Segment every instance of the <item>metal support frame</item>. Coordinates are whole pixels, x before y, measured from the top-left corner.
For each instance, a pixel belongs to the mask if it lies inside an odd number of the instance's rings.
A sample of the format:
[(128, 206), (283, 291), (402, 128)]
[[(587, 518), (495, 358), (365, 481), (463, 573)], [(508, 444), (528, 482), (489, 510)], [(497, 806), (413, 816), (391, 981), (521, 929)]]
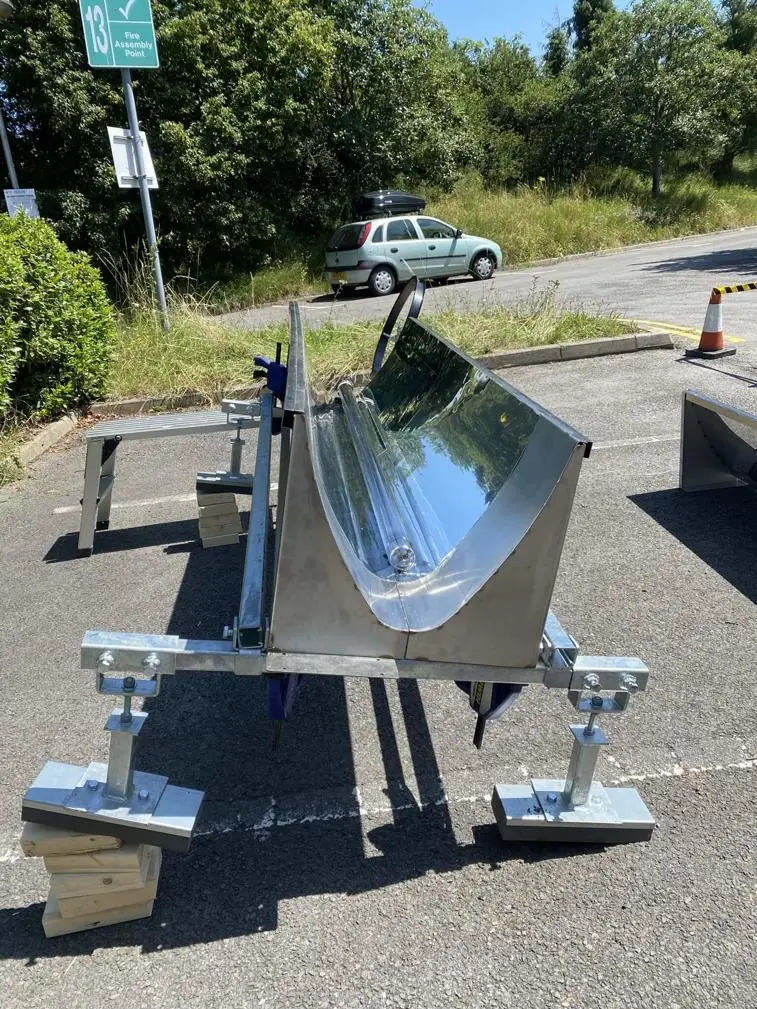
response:
[[(108, 694), (123, 693), (126, 683), (132, 696), (155, 696), (160, 690), (161, 677), (179, 671), (233, 673), (240, 676), (301, 674), (390, 679), (431, 679), (533, 685), (565, 690), (574, 709), (588, 715), (588, 723), (570, 725), (573, 746), (565, 779), (532, 779), (530, 784), (496, 785), (491, 802), (504, 840), (579, 841), (609, 843), (649, 839), (656, 822), (634, 788), (605, 788), (594, 777), (599, 750), (610, 741), (597, 722), (599, 715), (624, 712), (633, 693), (646, 689), (650, 670), (639, 658), (582, 656), (578, 646), (550, 610), (546, 623), (539, 662), (532, 668), (513, 668), (366, 657), (268, 652), (263, 647), (243, 648), (233, 641), (193, 640), (167, 635), (149, 635), (95, 631), (86, 633), (81, 648), (81, 668), (95, 670), (97, 690)], [(127, 760), (125, 743), (111, 750), (111, 761), (118, 765), (106, 778), (122, 781)], [(112, 669), (127, 675), (122, 679), (112, 674)], [(259, 543), (254, 556), (260, 560)]]
[[(639, 658), (585, 656), (551, 611), (547, 614), (537, 662), (517, 668), (489, 664), (368, 655), (322, 654), (292, 646), (290, 651), (274, 650), (276, 635), (269, 634), (266, 583), (273, 434), (284, 420), (282, 486), (287, 487), (290, 450), (290, 425), (300, 390), (296, 383), (287, 392), (283, 411), (274, 406), (274, 394), (266, 388), (258, 403), (224, 401), (226, 424), (237, 425), (229, 472), (198, 475), (198, 488), (237, 489), (247, 480), (253, 495), (238, 615), (222, 641), (185, 639), (174, 636), (90, 631), (85, 635), (81, 650), (81, 667), (95, 671), (98, 692), (125, 697), (123, 711), (113, 713), (105, 726), (111, 737), (109, 764), (81, 768), (49, 763), (23, 801), (24, 819), (93, 829), (92, 822), (107, 823), (112, 832), (126, 839), (151, 840), (166, 847), (187, 847), (203, 794), (169, 787), (164, 779), (133, 772), (134, 750), (146, 713), (131, 713), (131, 698), (157, 696), (163, 676), (179, 671), (232, 673), (239, 676), (331, 676), (391, 679), (435, 679), (470, 683), (472, 689), (489, 684), (530, 685), (564, 690), (575, 710), (588, 716), (588, 723), (570, 725), (573, 747), (565, 779), (532, 779), (530, 784), (496, 785), (491, 802), (503, 839), (608, 842), (648, 839), (655, 822), (635, 789), (605, 788), (594, 778), (599, 751), (609, 740), (596, 721), (600, 715), (624, 712), (633, 693), (646, 689), (649, 670)], [(84, 514), (107, 518), (100, 481), (113, 478), (114, 468), (105, 473), (102, 452), (96, 451), (91, 462), (88, 448)], [(241, 473), (241, 426), (259, 424), (254, 478)], [(479, 738), (482, 718), (495, 717), (504, 704), (492, 710), (479, 710)], [(292, 376), (305, 366), (294, 355)], [(174, 432), (151, 430), (150, 437)], [(91, 489), (98, 488), (93, 507)], [(399, 656), (412, 654), (409, 645)]]

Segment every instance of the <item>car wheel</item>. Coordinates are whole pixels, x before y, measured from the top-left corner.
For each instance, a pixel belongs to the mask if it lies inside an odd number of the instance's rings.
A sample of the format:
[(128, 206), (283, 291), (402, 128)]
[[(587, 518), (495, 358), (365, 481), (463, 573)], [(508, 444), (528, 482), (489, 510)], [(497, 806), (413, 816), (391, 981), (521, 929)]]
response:
[(482, 281), (490, 279), (493, 275), (495, 270), (496, 264), (492, 256), (488, 253), (480, 253), (474, 259), (471, 265), (471, 272), (474, 278)]
[(392, 294), (396, 287), (397, 281), (395, 273), (390, 266), (381, 265), (376, 267), (371, 274), (368, 283), (369, 289), (374, 296), (384, 296)]

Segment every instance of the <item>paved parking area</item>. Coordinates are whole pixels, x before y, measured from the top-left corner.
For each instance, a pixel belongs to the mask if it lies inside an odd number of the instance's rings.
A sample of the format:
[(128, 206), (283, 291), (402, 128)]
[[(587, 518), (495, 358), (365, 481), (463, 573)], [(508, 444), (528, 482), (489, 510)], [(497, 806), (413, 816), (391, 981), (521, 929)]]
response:
[(757, 1004), (757, 796), (757, 696), (754, 673), (757, 560), (754, 497), (741, 490), (685, 496), (676, 491), (680, 391), (689, 385), (751, 409), (757, 408), (757, 357), (745, 351), (712, 367), (696, 367), (669, 350), (512, 370), (506, 377), (594, 439), (595, 449), (584, 467), (556, 590), (555, 609), (589, 654), (640, 654), (652, 667), (650, 689), (622, 716), (604, 719), (613, 743), (599, 773), (604, 783), (634, 780), (660, 822), (651, 843), (606, 849), (502, 844), (487, 803), (493, 782), (564, 773), (571, 711), (563, 694), (530, 687), (504, 719), (489, 728), (482, 752), (472, 748), (473, 716), (459, 690), (441, 683), (309, 681), (275, 752), (259, 682), (207, 675), (179, 675), (152, 701), (139, 766), (208, 792), (198, 836), (188, 855), (167, 855), (153, 919), (50, 941), (40, 931), (46, 879), (42, 867), (18, 853), (20, 796), (48, 757), (85, 764), (107, 754), (103, 725), (110, 706), (78, 666), (79, 642), (85, 629), (140, 630), (217, 638), (236, 608), (243, 547), (201, 550), (191, 495), (195, 470), (223, 467), (227, 457), (224, 435), (122, 445), (112, 525), (89, 560), (74, 556), (84, 453), (79, 445), (43, 456), (23, 482), (0, 492), (0, 685), (3, 711), (0, 757), (0, 1001), (7, 1009), (123, 1005), (169, 1009), (258, 1007), (575, 1007), (680, 1009)]

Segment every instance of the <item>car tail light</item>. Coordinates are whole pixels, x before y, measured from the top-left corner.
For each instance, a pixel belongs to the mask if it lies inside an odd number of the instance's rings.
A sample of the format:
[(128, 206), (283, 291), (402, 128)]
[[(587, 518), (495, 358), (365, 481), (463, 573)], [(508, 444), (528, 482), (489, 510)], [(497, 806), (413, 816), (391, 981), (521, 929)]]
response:
[(370, 234), (371, 230), (371, 223), (369, 222), (364, 225), (364, 226), (362, 231), (358, 239), (356, 248), (359, 248), (363, 246), (367, 240)]

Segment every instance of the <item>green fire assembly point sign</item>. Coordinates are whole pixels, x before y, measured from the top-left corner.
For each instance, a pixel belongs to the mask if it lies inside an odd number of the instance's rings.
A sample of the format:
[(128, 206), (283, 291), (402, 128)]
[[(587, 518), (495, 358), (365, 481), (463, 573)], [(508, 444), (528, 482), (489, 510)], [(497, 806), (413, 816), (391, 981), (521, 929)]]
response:
[(141, 69), (159, 67), (159, 60), (151, 9), (150, 0), (79, 0), (89, 65), (93, 67)]

